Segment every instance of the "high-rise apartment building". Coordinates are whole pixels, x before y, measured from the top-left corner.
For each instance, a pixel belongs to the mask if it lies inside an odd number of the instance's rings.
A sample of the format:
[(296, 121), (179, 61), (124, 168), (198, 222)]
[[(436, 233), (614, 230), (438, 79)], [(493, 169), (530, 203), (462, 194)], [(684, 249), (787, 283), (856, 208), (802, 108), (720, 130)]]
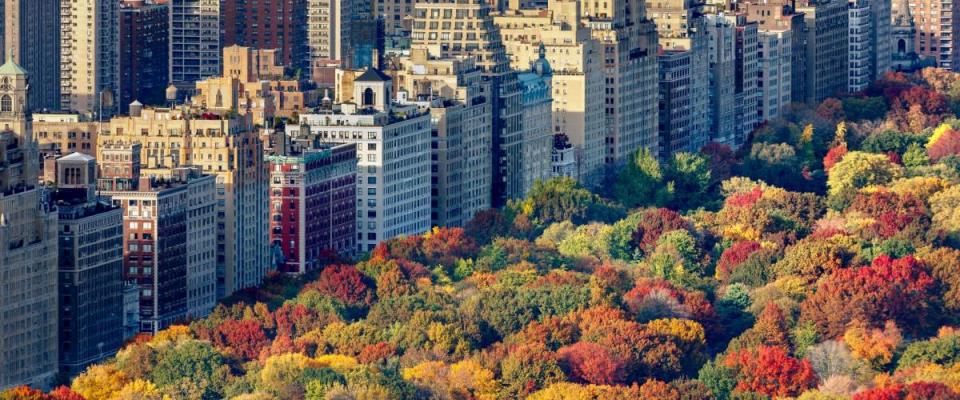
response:
[(540, 57), (529, 70), (518, 74), (518, 79), (522, 93), (523, 126), (522, 141), (522, 174), (523, 194), (527, 195), (537, 181), (547, 181), (551, 175), (551, 166), (550, 162), (554, 139), (552, 123), (552, 108), (553, 104), (552, 89), (553, 70), (545, 56), (546, 52), (544, 47), (540, 52)]
[(736, 105), (735, 97), (736, 63), (736, 24), (722, 15), (710, 14), (704, 16), (706, 31), (709, 41), (709, 106), (711, 141), (727, 145), (733, 148), (737, 147)]
[(784, 29), (777, 30), (772, 29), (758, 31), (758, 57), (757, 61), (759, 73), (758, 82), (759, 95), (758, 102), (758, 114), (761, 121), (767, 121), (781, 116), (792, 100), (793, 34), (792, 30)]
[(58, 110), (61, 104), (60, 93), (60, 12), (61, 0), (4, 0), (0, 5), (0, 12), (2, 16), (2, 26), (0, 26), (0, 60), (12, 59), (29, 73), (30, 80), (28, 109), (38, 111), (45, 110)]
[(521, 197), (520, 173), (522, 117), (521, 95), (515, 71), (510, 68), (511, 62), (501, 37), (500, 30), (495, 24), (490, 4), (482, 0), (443, 0), (433, 3), (421, 3), (416, 5), (415, 19), (413, 25), (412, 46), (426, 48), (431, 55), (439, 57), (467, 56), (476, 58), (476, 64), (480, 69), (485, 83), (483, 96), (490, 100), (490, 109), (492, 113), (493, 141), (492, 161), (493, 173), (491, 206), (501, 206), (509, 199)]
[(845, 93), (848, 85), (849, 25), (848, 4), (847, 0), (798, 0), (797, 11), (804, 14), (806, 30), (807, 66), (805, 73), (805, 87), (806, 103), (817, 104), (827, 98)]
[(0, 220), (0, 300), (0, 377), (0, 390), (23, 384), (46, 388), (52, 384), (58, 369), (58, 327), (57, 268), (58, 257), (57, 216), (46, 195), (37, 185), (37, 159), (31, 137), (28, 110), (28, 73), (10, 59), (0, 67)]
[(221, 19), (222, 47), (237, 45), (260, 49), (277, 49), (278, 58), (283, 65), (300, 68), (306, 68), (308, 64), (307, 59), (307, 13), (309, 0), (222, 0), (220, 5)]
[(604, 108), (606, 131), (604, 158), (605, 164), (621, 164), (627, 161), (637, 149), (644, 148), (657, 152), (659, 147), (658, 122), (658, 61), (657, 57), (658, 45), (656, 25), (647, 18), (645, 0), (614, 0), (608, 2), (580, 1), (582, 22), (591, 29), (592, 35), (600, 44), (602, 51), (605, 91)]
[(679, 152), (693, 152), (697, 151), (691, 142), (691, 123), (695, 111), (691, 109), (692, 101), (691, 97), (693, 77), (691, 75), (691, 52), (684, 50), (666, 50), (659, 55), (659, 111), (658, 125), (659, 129), (659, 147), (657, 151), (661, 159), (668, 159), (673, 154)]
[(700, 149), (710, 141), (715, 135), (711, 127), (710, 89), (711, 85), (710, 39), (708, 35), (704, 13), (704, 0), (665, 0), (647, 3), (647, 14), (656, 24), (659, 45), (663, 50), (674, 51), (690, 51), (690, 109), (693, 110), (689, 124), (689, 149)]
[[(955, 71), (960, 71), (960, 52), (957, 47), (960, 40), (960, 2), (949, 0), (910, 0), (907, 2), (909, 14), (912, 18), (916, 31), (914, 49), (921, 58), (934, 60), (937, 66)], [(899, 1), (896, 5), (900, 14), (905, 14)]]
[(77, 152), (57, 159), (54, 166), (56, 187), (53, 198), (57, 207), (59, 240), (59, 272), (58, 276), (59, 316), (59, 356), (60, 372), (66, 377), (76, 376), (91, 364), (99, 362), (115, 354), (123, 342), (123, 222), (121, 209), (96, 196), (96, 161), (89, 155)]
[(729, 14), (724, 16), (735, 26), (736, 44), (735, 69), (735, 128), (736, 134), (734, 148), (738, 148), (746, 142), (749, 136), (760, 123), (758, 108), (760, 99), (758, 55), (758, 24), (754, 21), (747, 21), (745, 14)]
[(478, 212), (490, 208), (492, 171), (491, 165), (492, 136), (490, 103), (482, 95), (484, 82), (474, 60), (467, 57), (431, 58), (425, 49), (412, 49), (411, 56), (397, 59), (398, 69), (393, 72), (401, 103), (413, 104), (430, 114), (432, 127), (431, 140), (431, 225), (436, 226), (462, 226)]
[(117, 71), (119, 32), (118, 15), (119, 2), (115, 0), (82, 0), (78, 1), (64, 1), (60, 10), (60, 22), (61, 98), (60, 109), (67, 111), (74, 111), (84, 114), (113, 115), (117, 108), (116, 97), (118, 81)]
[(509, 10), (495, 17), (510, 57), (511, 64), (515, 70), (526, 70), (540, 59), (541, 49), (552, 70), (553, 125), (554, 133), (565, 134), (574, 148), (577, 162), (577, 175), (584, 184), (595, 185), (600, 183), (604, 168), (607, 136), (605, 106), (599, 99), (605, 99), (606, 79), (603, 62), (603, 47), (591, 34), (590, 30), (580, 25), (580, 7), (577, 1), (558, 0), (549, 2), (549, 10)]
[[(807, 38), (805, 14), (796, 12), (793, 1), (783, 0), (750, 0), (737, 3), (737, 11), (746, 14), (748, 21), (754, 21), (758, 23), (758, 33), (761, 37), (766, 36), (768, 41), (771, 35), (780, 38), (789, 36), (790, 52), (789, 78), (790, 96), (789, 102), (806, 102)], [(766, 61), (769, 67), (773, 61), (764, 48), (764, 43), (759, 43), (760, 53), (759, 58)], [(766, 92), (770, 79), (765, 70), (761, 75), (762, 92)], [(778, 39), (777, 44), (782, 47), (786, 42), (782, 39)], [(765, 102), (771, 105), (769, 97)], [(786, 83), (780, 82), (778, 77), (778, 81), (782, 86)], [(781, 63), (781, 73), (783, 68)]]
[(208, 77), (220, 75), (221, 61), (221, 0), (169, 0), (170, 24), (169, 82), (177, 87), (179, 96), (188, 96), (194, 90), (194, 83)]
[(271, 209), (270, 238), (276, 255), (273, 260), (278, 270), (286, 273), (301, 274), (317, 270), (334, 259), (338, 255), (351, 255), (356, 249), (356, 203), (357, 169), (356, 144), (294, 146), (281, 154), (267, 156), (266, 162), (270, 171), (270, 195)]
[(148, 2), (144, 0), (123, 0), (120, 4), (119, 14), (118, 85), (117, 101), (121, 113), (128, 113), (129, 104), (137, 101), (143, 104), (162, 105), (165, 100), (165, 90), (168, 86), (169, 52), (169, 11), (167, 3)]
[(130, 116), (113, 118), (98, 135), (98, 153), (107, 147), (140, 144), (143, 175), (166, 176), (171, 168), (194, 166), (201, 168), (204, 173), (216, 176), (217, 190), (217, 234), (216, 253), (218, 299), (237, 290), (255, 286), (260, 283), (270, 268), (268, 217), (268, 182), (263, 162), (263, 145), (252, 123), (252, 116), (248, 113), (240, 115), (225, 113), (221, 116), (209, 113), (204, 115), (189, 109), (143, 108), (133, 107)]
[[(355, 2), (348, 0), (305, 0), (306, 6), (306, 31), (307, 61), (310, 65), (319, 60), (339, 60), (345, 67), (353, 67), (349, 53), (354, 22), (354, 14), (353, 7)], [(375, 20), (357, 20), (355, 24), (367, 27), (377, 25)], [(370, 42), (371, 46), (375, 42)]]
[(876, 49), (874, 47), (871, 39), (873, 31), (871, 5), (871, 0), (850, 0), (848, 8), (849, 30), (848, 80), (847, 89), (850, 93), (864, 90), (873, 80), (871, 74), (873, 60)]
[[(191, 291), (191, 284), (205, 277), (210, 294), (205, 298), (212, 300), (214, 276), (212, 269), (214, 256), (213, 244), (215, 235), (215, 176), (203, 174), (196, 168), (175, 168), (167, 176), (123, 178), (112, 177), (102, 173), (98, 183), (99, 195), (112, 198), (112, 203), (123, 210), (123, 267), (124, 279), (137, 282), (140, 290), (140, 332), (154, 333), (191, 316), (190, 303), (200, 300)], [(192, 244), (203, 246), (201, 255), (191, 250)], [(200, 277), (195, 272), (205, 266), (207, 270)], [(194, 316), (203, 317), (208, 311)], [(122, 145), (113, 149), (125, 149)]]
[(364, 252), (372, 250), (380, 241), (403, 235), (413, 235), (425, 232), (431, 228), (431, 163), (430, 159), (431, 131), (430, 115), (414, 105), (394, 105), (391, 77), (371, 67), (352, 81), (352, 101), (342, 103), (326, 113), (300, 115), (301, 126), (287, 125), (287, 134), (296, 138), (312, 138), (325, 143), (352, 143), (357, 145), (357, 189), (356, 193), (357, 215), (357, 251)]

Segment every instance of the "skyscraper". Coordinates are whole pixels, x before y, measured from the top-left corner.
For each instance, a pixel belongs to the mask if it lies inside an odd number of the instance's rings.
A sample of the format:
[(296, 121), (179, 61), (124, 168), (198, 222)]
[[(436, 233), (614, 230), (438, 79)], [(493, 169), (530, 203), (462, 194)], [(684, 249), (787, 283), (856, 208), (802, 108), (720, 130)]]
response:
[(58, 110), (61, 104), (60, 93), (60, 72), (61, 68), (60, 57), (60, 0), (4, 0), (1, 4), (3, 17), (0, 32), (0, 60), (11, 58), (28, 72), (30, 78), (29, 99), (28, 109), (33, 110)]
[(169, 81), (179, 89), (178, 94), (185, 97), (193, 91), (195, 82), (220, 73), (221, 61), (221, 7), (220, 0), (169, 0), (170, 28)]
[(114, 100), (117, 93), (118, 78), (117, 73), (117, 46), (119, 33), (118, 14), (119, 1), (111, 0), (62, 1), (60, 22), (61, 98), (60, 106), (62, 110), (78, 112), (82, 114), (96, 114), (113, 115), (116, 111), (117, 104)]
[(123, 222), (121, 209), (96, 196), (96, 163), (93, 157), (82, 153), (73, 153), (56, 160), (54, 170), (56, 189), (53, 196), (57, 206), (59, 241), (59, 344), (60, 372), (67, 377), (76, 376), (91, 364), (99, 362), (116, 353), (123, 341)]
[(805, 101), (810, 104), (816, 104), (829, 97), (847, 92), (848, 83), (849, 35), (848, 29), (849, 19), (846, 0), (802, 0), (798, 1), (797, 11), (804, 13), (806, 33), (806, 57), (807, 67), (805, 73)]
[(310, 0), (222, 0), (220, 5), (221, 17), (222, 47), (237, 45), (260, 49), (277, 49), (278, 58), (283, 65), (305, 69), (307, 65), (307, 31), (312, 25), (307, 25), (307, 5)]
[(162, 105), (165, 100), (165, 90), (168, 86), (169, 52), (169, 12), (168, 5), (164, 3), (147, 2), (143, 0), (125, 0), (120, 3), (119, 18), (119, 36), (118, 87), (117, 100), (121, 113), (128, 112), (129, 104), (138, 101), (143, 104)]
[(27, 72), (9, 58), (0, 68), (0, 288), (0, 309), (5, 310), (0, 315), (0, 379), (0, 390), (19, 384), (28, 384), (40, 387), (50, 387), (58, 368), (57, 231), (57, 217), (45, 194), (37, 185), (37, 161), (28, 118)]
[[(934, 60), (937, 66), (955, 71), (960, 71), (960, 52), (957, 48), (960, 37), (960, 2), (948, 0), (908, 0), (909, 14), (913, 19), (916, 30), (914, 49), (921, 57)], [(897, 8), (903, 8), (898, 1)], [(904, 10), (898, 10), (902, 15)]]

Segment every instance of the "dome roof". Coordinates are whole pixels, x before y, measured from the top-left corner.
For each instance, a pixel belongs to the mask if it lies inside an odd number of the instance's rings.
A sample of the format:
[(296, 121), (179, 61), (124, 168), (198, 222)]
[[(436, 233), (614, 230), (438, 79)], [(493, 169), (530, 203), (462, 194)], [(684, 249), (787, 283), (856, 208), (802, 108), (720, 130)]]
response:
[(545, 57), (546, 52), (544, 44), (541, 41), (539, 48), (539, 58), (531, 64), (531, 70), (538, 75), (542, 77), (547, 77), (552, 76), (552, 69), (549, 63)]

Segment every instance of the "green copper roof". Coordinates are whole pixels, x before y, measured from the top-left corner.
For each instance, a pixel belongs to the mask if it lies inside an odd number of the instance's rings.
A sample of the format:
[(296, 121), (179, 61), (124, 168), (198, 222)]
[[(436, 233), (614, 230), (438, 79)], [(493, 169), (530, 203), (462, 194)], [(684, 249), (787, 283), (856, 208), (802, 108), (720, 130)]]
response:
[(5, 63), (0, 67), (0, 75), (28, 75), (27, 71), (13, 61), (12, 57), (9, 57)]

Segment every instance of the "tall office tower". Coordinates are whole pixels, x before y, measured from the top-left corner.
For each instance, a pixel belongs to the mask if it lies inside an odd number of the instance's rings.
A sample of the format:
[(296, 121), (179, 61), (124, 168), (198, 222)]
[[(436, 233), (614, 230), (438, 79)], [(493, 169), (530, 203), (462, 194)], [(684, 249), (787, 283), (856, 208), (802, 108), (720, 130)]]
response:
[[(336, 60), (349, 64), (350, 58), (349, 54), (354, 15), (352, 7), (354, 2), (350, 0), (297, 0), (306, 2), (306, 17), (305, 21), (307, 53), (307, 62), (311, 65), (315, 62), (321, 60), (325, 61)], [(377, 25), (369, 21), (357, 21), (357, 25), (368, 26)], [(353, 65), (344, 65), (350, 67)]]
[(28, 112), (27, 72), (10, 59), (0, 67), (0, 217), (0, 288), (0, 309), (4, 310), (0, 315), (0, 375), (0, 390), (22, 384), (50, 388), (58, 368), (57, 231), (57, 216), (46, 195), (37, 185), (37, 160), (31, 136)]
[(709, 14), (705, 16), (706, 32), (709, 39), (709, 104), (709, 109), (711, 132), (710, 141), (727, 145), (733, 148), (737, 147), (736, 111), (735, 92), (736, 68), (736, 25), (721, 15)]
[(361, 20), (350, 25), (350, 35), (349, 39), (350, 61), (347, 65), (352, 68), (381, 68), (383, 64), (383, 59), (385, 51), (384, 22), (381, 18), (373, 20)]
[(849, 19), (846, 0), (800, 0), (796, 11), (804, 13), (807, 36), (806, 39), (808, 68), (806, 69), (805, 86), (806, 103), (817, 104), (827, 98), (847, 92), (848, 58), (849, 51), (848, 36)]
[(892, 69), (893, 40), (892, 31), (892, 4), (891, 0), (870, 0), (872, 34), (871, 39), (875, 51), (872, 55), (872, 66), (871, 73), (874, 79), (882, 77), (884, 73)]
[(483, 83), (480, 70), (476, 66), (474, 59), (466, 57), (431, 58), (425, 49), (412, 49), (409, 57), (402, 57), (397, 60), (397, 70), (393, 72), (401, 103), (413, 104), (431, 115), (432, 130), (431, 141), (431, 225), (436, 226), (464, 226), (476, 213), (490, 208), (492, 171), (491, 164), (492, 136), (490, 114), (490, 102), (481, 96)]
[(71, 1), (63, 0), (60, 12), (60, 24), (61, 96), (60, 109), (67, 111), (74, 111), (84, 114), (112, 115), (116, 112), (117, 76), (117, 46), (119, 34), (118, 13), (119, 2), (112, 0), (91, 0)]
[(123, 230), (122, 211), (105, 199), (98, 199), (96, 195), (96, 162), (94, 158), (82, 153), (74, 153), (55, 160), (55, 188), (53, 198), (57, 206), (59, 241), (59, 358), (61, 374), (69, 378), (77, 375), (87, 367), (115, 354), (123, 343)]
[(656, 153), (659, 149), (658, 120), (658, 44), (656, 26), (653, 21), (647, 19), (644, 0), (617, 0), (606, 2), (580, 1), (583, 23), (591, 29), (593, 37), (601, 43), (604, 65), (606, 133), (604, 159), (607, 164), (621, 164), (627, 161), (637, 149), (646, 148)]
[(170, 16), (169, 82), (177, 87), (179, 97), (189, 96), (193, 91), (195, 82), (219, 74), (221, 66), (221, 7), (220, 0), (169, 0)]
[(665, 0), (648, 4), (647, 13), (656, 24), (659, 46), (665, 50), (690, 51), (690, 96), (691, 102), (690, 107), (692, 118), (689, 131), (690, 139), (688, 148), (699, 149), (709, 142), (714, 135), (711, 125), (710, 86), (710, 39), (708, 35), (703, 12), (704, 0)]
[[(170, 175), (162, 177), (135, 177), (131, 179), (102, 175), (98, 182), (99, 195), (112, 198), (113, 204), (123, 209), (123, 233), (124, 279), (138, 282), (140, 290), (140, 332), (154, 333), (190, 316), (190, 303), (198, 300), (191, 291), (190, 282), (199, 279), (195, 272), (199, 265), (212, 266), (213, 250), (209, 247), (202, 249), (208, 254), (198, 260), (190, 248), (193, 242), (209, 246), (213, 241), (215, 176), (203, 174), (196, 168), (177, 168), (170, 171)], [(192, 229), (191, 224), (205, 224), (208, 229)], [(208, 286), (212, 286), (213, 274), (207, 273)], [(198, 207), (207, 210), (201, 214), (194, 214)], [(109, 150), (123, 150), (124, 146), (116, 146)], [(206, 313), (194, 316), (201, 318)]]
[(960, 52), (957, 48), (957, 43), (960, 39), (960, 2), (948, 0), (909, 0), (905, 5), (898, 1), (894, 4), (900, 15), (906, 15), (903, 9), (907, 7), (916, 29), (914, 48), (921, 58), (934, 60), (937, 66), (955, 71), (960, 71)]
[(98, 135), (98, 152), (107, 147), (137, 143), (142, 145), (141, 156), (144, 176), (168, 176), (171, 168), (191, 166), (201, 167), (204, 173), (216, 175), (217, 187), (217, 228), (216, 257), (218, 298), (231, 294), (237, 290), (258, 285), (266, 274), (270, 266), (268, 219), (268, 182), (263, 162), (263, 144), (253, 127), (251, 114), (212, 116), (193, 118), (199, 110), (131, 107), (130, 116), (113, 118)]
[(658, 122), (660, 139), (657, 153), (661, 159), (667, 160), (673, 154), (679, 152), (694, 152), (700, 150), (692, 147), (690, 131), (693, 114), (691, 107), (691, 89), (693, 78), (691, 74), (691, 52), (682, 50), (666, 50), (659, 55), (660, 64), (659, 71), (659, 115)]
[(2, 15), (2, 26), (0, 26), (0, 60), (12, 59), (26, 70), (30, 76), (29, 99), (28, 110), (58, 110), (60, 106), (60, 5), (61, 0), (5, 0), (0, 3), (0, 15)]
[(300, 68), (307, 68), (307, 35), (308, 27), (307, 20), (308, 0), (222, 0), (220, 5), (221, 19), (222, 47), (236, 45), (262, 49), (278, 49), (278, 57), (283, 65)]
[[(377, 19), (382, 20), (384, 25), (385, 45), (386, 49), (404, 49), (409, 48), (412, 43), (411, 36), (415, 19), (414, 14), (417, 1), (401, 0), (369, 0), (373, 19)], [(361, 0), (355, 6), (361, 13), (363, 0)]]
[(871, 74), (873, 59), (876, 51), (871, 40), (873, 29), (872, 21), (871, 0), (851, 0), (848, 7), (849, 27), (848, 83), (846, 88), (850, 92), (858, 92), (864, 90), (873, 80)]
[(431, 55), (442, 57), (461, 56), (475, 57), (485, 83), (483, 97), (490, 99), (491, 120), (494, 134), (492, 155), (493, 173), (491, 206), (501, 206), (509, 199), (521, 197), (519, 182), (521, 153), (522, 114), (521, 95), (515, 71), (510, 68), (510, 62), (498, 28), (494, 23), (490, 5), (484, 0), (442, 0), (435, 3), (417, 3), (412, 36), (414, 46), (427, 48)]
[(758, 104), (758, 114), (761, 121), (767, 121), (780, 117), (792, 100), (792, 75), (793, 33), (790, 29), (771, 30), (761, 30), (758, 34), (758, 57), (757, 61), (759, 73), (758, 82), (759, 93)]
[(915, 69), (918, 64), (919, 58), (915, 50), (916, 26), (912, 17), (908, 0), (896, 0), (893, 7), (892, 16), (892, 29), (891, 33), (892, 49), (892, 69), (899, 71), (909, 71)]
[(143, 104), (162, 105), (165, 101), (165, 90), (168, 86), (169, 52), (169, 11), (167, 3), (148, 2), (144, 0), (124, 0), (120, 3), (119, 18), (119, 36), (118, 87), (117, 100), (121, 113), (128, 113), (129, 104), (138, 101)]
[(754, 21), (747, 21), (745, 14), (729, 14), (724, 17), (735, 25), (736, 45), (735, 70), (736, 135), (734, 148), (738, 148), (746, 142), (748, 137), (760, 123), (758, 111), (760, 95), (759, 80), (758, 49), (758, 24)]
[(510, 10), (495, 17), (495, 21), (503, 35), (503, 41), (511, 58), (511, 64), (515, 70), (527, 69), (540, 59), (541, 48), (552, 69), (553, 125), (554, 133), (564, 133), (574, 147), (577, 164), (577, 175), (580, 181), (587, 185), (596, 185), (602, 182), (606, 147), (605, 105), (597, 99), (603, 99), (606, 88), (602, 59), (603, 46), (592, 36), (588, 28), (581, 26), (579, 2), (570, 0), (551, 1), (549, 10)]
[(430, 158), (431, 132), (430, 114), (420, 111), (416, 105), (394, 105), (391, 78), (372, 67), (353, 80), (352, 102), (340, 104), (328, 113), (300, 115), (301, 126), (287, 125), (287, 134), (296, 138), (311, 139), (327, 143), (353, 143), (357, 145), (357, 250), (362, 253), (372, 250), (380, 241), (403, 235), (412, 235), (427, 232), (431, 226), (431, 163)]
[(270, 237), (275, 253), (274, 261), (278, 271), (294, 274), (302, 274), (317, 270), (341, 255), (350, 256), (356, 249), (356, 195), (357, 169), (356, 144), (314, 145), (286, 147), (282, 154), (270, 155), (266, 159), (270, 173), (271, 208)]
[(539, 60), (535, 61), (530, 70), (518, 74), (518, 79), (522, 93), (523, 124), (522, 143), (522, 157), (523, 194), (527, 195), (537, 181), (547, 181), (551, 176), (551, 166), (550, 162), (554, 139), (552, 124), (552, 108), (553, 104), (552, 89), (553, 70), (545, 56), (545, 48), (541, 48)]

